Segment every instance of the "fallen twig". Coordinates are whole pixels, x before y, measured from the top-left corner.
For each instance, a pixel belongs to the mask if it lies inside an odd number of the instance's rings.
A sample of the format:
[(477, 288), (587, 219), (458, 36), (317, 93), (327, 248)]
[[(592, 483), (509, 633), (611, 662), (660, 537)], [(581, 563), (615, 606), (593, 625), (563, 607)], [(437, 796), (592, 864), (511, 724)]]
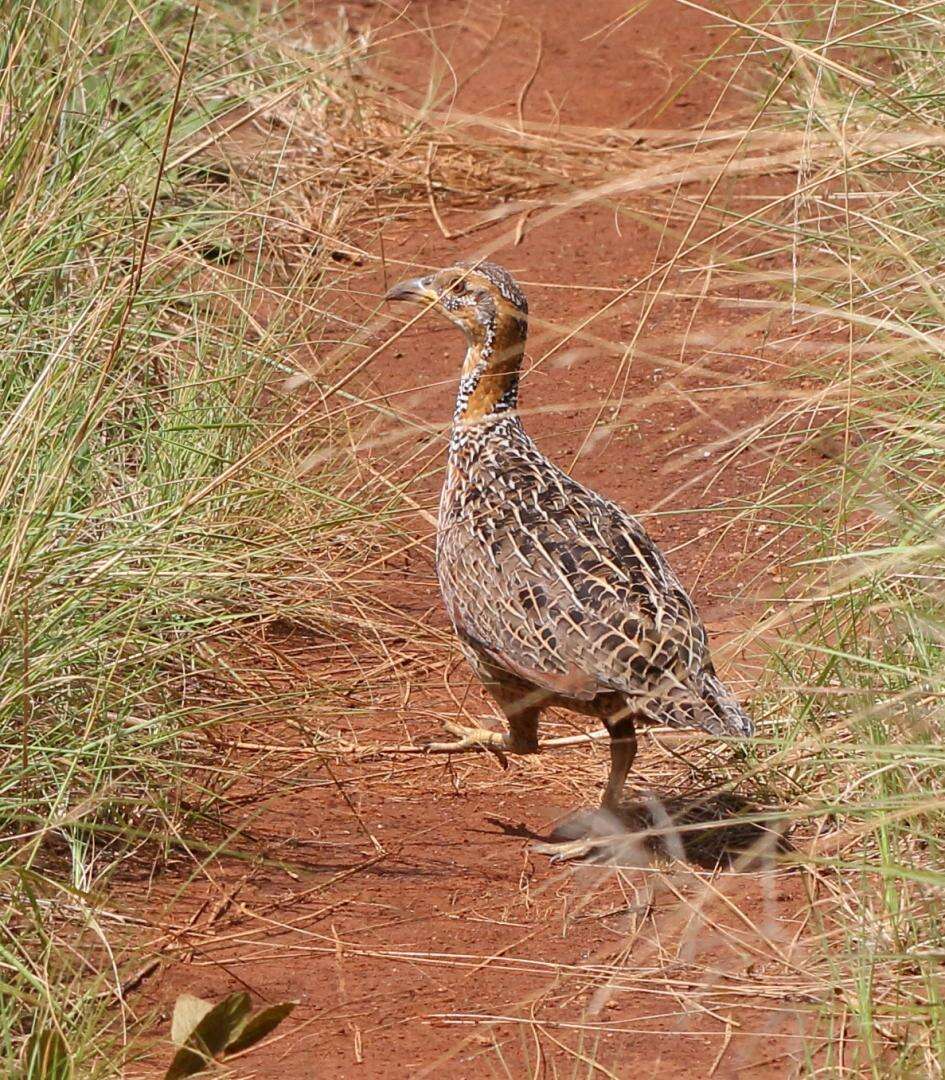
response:
[[(472, 746), (459, 750), (425, 746), (421, 744), (407, 744), (370, 747), (354, 751), (358, 757), (368, 757), (391, 754), (436, 754), (477, 753), (491, 749), (484, 746)], [(609, 733), (605, 730), (578, 735), (558, 737), (539, 741), (539, 751), (589, 744), (609, 737)]]

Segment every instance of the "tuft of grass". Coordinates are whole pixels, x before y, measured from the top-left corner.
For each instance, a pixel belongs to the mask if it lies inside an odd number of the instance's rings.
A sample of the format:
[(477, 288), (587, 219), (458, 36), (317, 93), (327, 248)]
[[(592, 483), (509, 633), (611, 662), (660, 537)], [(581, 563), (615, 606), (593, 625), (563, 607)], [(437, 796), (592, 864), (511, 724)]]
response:
[[(797, 390), (774, 436), (778, 463), (754, 512), (780, 522), (794, 551), (795, 585), (772, 623), (779, 637), (770, 667), (769, 693), (782, 720), (772, 729), (772, 761), (790, 781), (795, 809), (818, 820), (820, 834), (805, 856), (832, 901), (820, 916), (823, 1045), (809, 1069), (838, 1075), (933, 1076), (945, 1070), (941, 957), (945, 948), (945, 764), (943, 714), (945, 695), (945, 312), (941, 130), (945, 112), (942, 12), (923, 6), (867, 3), (813, 7), (801, 18), (783, 10), (756, 43), (775, 63), (763, 120), (775, 128), (799, 130), (811, 152), (800, 163), (793, 195), (753, 221), (765, 251), (781, 251), (782, 271), (746, 270), (769, 286), (779, 316), (773, 344), (800, 358), (794, 366)], [(834, 150), (828, 162), (819, 151), (826, 144)]]
[(124, 931), (103, 890), (125, 866), (150, 866), (235, 781), (235, 771), (209, 739), (214, 725), (263, 710), (277, 723), (314, 694), (312, 686), (267, 678), (263, 658), (236, 675), (226, 657), (236, 635), (277, 621), (323, 635), (349, 637), (370, 630), (332, 581), (355, 564), (365, 531), (387, 507), (360, 494), (326, 404), (271, 400), (273, 378), (311, 343), (304, 329), (338, 269), (333, 242), (370, 197), (362, 185), (326, 192), (281, 169), (279, 150), (253, 154), (260, 123), (271, 136), (279, 109), (315, 118), (332, 105), (332, 79), (348, 78), (351, 45), (300, 48), (278, 27), (224, 2), (194, 7), (161, 0), (142, 6), (122, 0), (14, 2), (0, 16), (0, 725), (0, 893), (0, 1073), (41, 1076), (37, 1046), (64, 1046), (74, 1075), (118, 1075), (132, 1017), (120, 1010), (122, 973), (114, 957)]

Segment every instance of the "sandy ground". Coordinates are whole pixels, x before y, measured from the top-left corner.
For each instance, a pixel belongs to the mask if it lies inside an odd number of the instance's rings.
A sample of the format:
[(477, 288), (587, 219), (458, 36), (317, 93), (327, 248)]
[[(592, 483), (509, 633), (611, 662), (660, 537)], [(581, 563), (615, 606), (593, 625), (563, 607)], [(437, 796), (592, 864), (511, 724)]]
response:
[[(194, 914), (191, 952), (166, 964), (141, 993), (169, 1008), (181, 989), (213, 998), (244, 987), (265, 1002), (296, 998), (302, 1003), (275, 1040), (236, 1063), (240, 1075), (266, 1077), (787, 1076), (806, 1052), (803, 1003), (785, 989), (780, 972), (804, 962), (796, 944), (804, 886), (791, 870), (730, 864), (729, 849), (745, 841), (745, 827), (692, 833), (675, 862), (634, 845), (615, 864), (555, 867), (529, 849), (578, 807), (596, 804), (606, 769), (603, 743), (500, 766), (492, 757), (339, 760), (330, 775), (311, 757), (265, 782), (237, 813), (271, 860), (267, 864), (227, 866), (186, 889)], [(680, 266), (643, 288), (599, 314), (621, 289), (647, 278), (682, 245), (703, 189), (693, 185), (679, 191), (586, 206), (540, 228), (515, 219), (451, 242), (427, 212), (391, 226), (383, 238), (384, 267), (367, 269), (358, 289), (365, 319), (389, 280), (499, 245), (493, 257), (511, 268), (528, 292), (534, 322), (522, 402), (530, 430), (552, 458), (645, 519), (699, 604), (732, 684), (749, 697), (754, 666), (725, 645), (770, 598), (773, 561), (754, 534), (712, 507), (755, 491), (771, 464), (760, 448), (748, 447), (722, 467), (719, 443), (767, 408), (750, 387), (767, 368), (763, 328)], [(721, 125), (749, 105), (733, 91), (721, 97), (728, 60), (695, 77), (693, 66), (722, 44), (728, 32), (699, 11), (658, 0), (622, 26), (625, 3), (510, 0), (500, 7), (438, 0), (410, 5), (400, 21), (381, 5), (349, 5), (351, 23), (386, 24), (380, 64), (408, 97), (423, 90), (433, 68), (440, 72), (441, 108), (585, 129), (684, 128), (705, 121)], [(367, 374), (357, 391), (384, 405), (361, 435), (360, 461), (402, 483), (419, 512), (405, 522), (406, 540), (387, 562), (383, 601), (403, 624), (403, 666), (338, 719), (339, 732), (363, 748), (433, 733), (443, 717), (489, 712), (463, 665), (446, 652), (431, 666), (411, 640), (446, 629), (433, 582), (429, 518), (438, 488), (462, 345), (453, 331), (428, 319), (409, 331)], [(735, 803), (703, 796), (719, 752), (700, 739), (671, 744), (645, 739), (628, 794), (628, 823), (666, 811), (677, 819), (718, 821)], [(776, 188), (777, 178), (755, 178), (727, 192), (731, 206)], [(280, 647), (299, 670), (313, 665), (306, 641), (288, 637)], [(154, 903), (176, 891), (170, 880), (154, 882)], [(459, 228), (469, 219), (442, 206), (446, 227)]]

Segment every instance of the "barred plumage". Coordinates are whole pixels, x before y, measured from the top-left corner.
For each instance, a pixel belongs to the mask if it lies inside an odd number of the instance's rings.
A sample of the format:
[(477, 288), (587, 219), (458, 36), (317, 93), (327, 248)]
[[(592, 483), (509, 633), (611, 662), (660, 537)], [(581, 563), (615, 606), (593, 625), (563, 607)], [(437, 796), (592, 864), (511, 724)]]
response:
[(491, 263), (463, 264), (394, 287), (388, 298), (429, 302), (464, 331), (468, 345), (458, 396), (438, 520), (437, 572), (445, 604), (467, 658), (507, 716), (510, 735), (474, 731), (453, 746), (489, 745), (517, 752), (536, 752), (539, 713), (551, 703), (601, 717), (612, 734), (612, 765), (603, 805), (616, 806), (635, 751), (635, 721), (697, 727), (717, 735), (752, 735), (752, 722), (716, 675), (711, 662), (706, 632), (690, 598), (639, 521), (613, 503), (581, 485), (548, 460), (527, 435), (516, 412), (519, 374), (527, 328), (527, 301), (508, 272)]

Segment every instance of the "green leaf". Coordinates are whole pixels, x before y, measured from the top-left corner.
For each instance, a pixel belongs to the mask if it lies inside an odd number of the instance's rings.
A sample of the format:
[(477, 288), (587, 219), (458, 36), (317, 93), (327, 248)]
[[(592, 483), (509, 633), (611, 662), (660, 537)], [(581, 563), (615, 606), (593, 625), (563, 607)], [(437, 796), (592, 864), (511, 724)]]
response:
[(234, 1054), (249, 1048), (257, 1043), (274, 1030), (294, 1009), (297, 1005), (298, 1001), (288, 1001), (260, 1010), (245, 1022), (241, 1029), (227, 1045), (226, 1054)]
[(177, 1052), (164, 1076), (164, 1080), (181, 1080), (202, 1070), (209, 1064), (211, 1059), (189, 1048), (181, 1048)]
[[(227, 1044), (242, 1028), (250, 1008), (249, 993), (239, 992), (230, 995), (215, 1006), (201, 1018), (183, 1046), (178, 1050), (165, 1075), (164, 1080), (180, 1080), (201, 1071), (222, 1053)], [(201, 999), (191, 998), (196, 1003)], [(189, 1007), (196, 1011), (196, 1006)]]
[(24, 1080), (69, 1080), (73, 1075), (70, 1052), (61, 1033), (55, 1027), (47, 1027), (33, 1032), (26, 1045), (25, 1058)]
[(171, 1039), (177, 1046), (183, 1046), (194, 1032), (200, 1022), (214, 1007), (212, 1002), (185, 993), (180, 995), (175, 1002), (171, 1030)]

